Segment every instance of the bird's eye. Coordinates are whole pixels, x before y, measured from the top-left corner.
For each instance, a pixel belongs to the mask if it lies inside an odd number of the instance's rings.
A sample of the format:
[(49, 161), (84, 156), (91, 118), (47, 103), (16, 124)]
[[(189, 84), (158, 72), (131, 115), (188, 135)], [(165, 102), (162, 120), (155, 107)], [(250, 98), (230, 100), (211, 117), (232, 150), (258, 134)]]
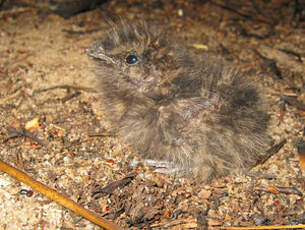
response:
[(136, 55), (128, 55), (125, 60), (127, 64), (132, 65), (133, 65), (138, 63), (139, 59)]

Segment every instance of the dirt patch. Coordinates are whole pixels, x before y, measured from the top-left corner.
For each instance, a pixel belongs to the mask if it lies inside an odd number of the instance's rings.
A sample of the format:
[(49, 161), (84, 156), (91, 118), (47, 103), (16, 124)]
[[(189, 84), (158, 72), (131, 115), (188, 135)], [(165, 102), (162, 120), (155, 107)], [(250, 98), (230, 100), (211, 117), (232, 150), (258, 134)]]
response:
[[(51, 12), (47, 1), (20, 1), (5, 1), (0, 12), (0, 94), (1, 160), (21, 169), (39, 181), (65, 194), (75, 201), (125, 228), (141, 229), (147, 227), (178, 229), (232, 225), (305, 224), (303, 195), (305, 191), (304, 172), (300, 169), (295, 143), (304, 137), (304, 106), (305, 42), (304, 1), (174, 1), (121, 1), (117, 0), (109, 1), (90, 11), (65, 19)], [(208, 52), (231, 63), (250, 76), (263, 87), (271, 104), (270, 111), (272, 118), (269, 131), (275, 143), (286, 140), (285, 146), (264, 163), (259, 165), (247, 175), (233, 176), (213, 180), (210, 184), (201, 184), (190, 178), (179, 178), (153, 173), (153, 169), (145, 166), (135, 152), (127, 146), (123, 145), (114, 137), (107, 135), (94, 135), (107, 133), (107, 125), (103, 121), (103, 108), (100, 108), (99, 95), (95, 90), (96, 80), (92, 70), (94, 64), (84, 52), (93, 40), (102, 36), (108, 27), (106, 21), (115, 15), (136, 21), (141, 19), (158, 21), (189, 46), (197, 48), (197, 52)], [(4, 229), (97, 229), (94, 225), (52, 202), (36, 192), (30, 197), (21, 194), (21, 189), (31, 189), (1, 172), (0, 177), (0, 226)], [(39, 118), (39, 127), (28, 130), (34, 138), (19, 136), (13, 138), (14, 130), (22, 131), (26, 124), (35, 118)]]

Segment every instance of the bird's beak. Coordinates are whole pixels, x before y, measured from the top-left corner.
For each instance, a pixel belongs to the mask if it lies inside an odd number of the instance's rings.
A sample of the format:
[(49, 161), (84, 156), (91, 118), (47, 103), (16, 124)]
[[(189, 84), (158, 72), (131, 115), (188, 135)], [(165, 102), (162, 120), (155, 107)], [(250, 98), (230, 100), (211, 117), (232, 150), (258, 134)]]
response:
[(86, 49), (86, 54), (91, 57), (100, 61), (104, 61), (103, 62), (115, 64), (115, 61), (110, 57), (106, 55), (105, 54), (103, 49), (96, 43), (92, 45), (93, 46)]

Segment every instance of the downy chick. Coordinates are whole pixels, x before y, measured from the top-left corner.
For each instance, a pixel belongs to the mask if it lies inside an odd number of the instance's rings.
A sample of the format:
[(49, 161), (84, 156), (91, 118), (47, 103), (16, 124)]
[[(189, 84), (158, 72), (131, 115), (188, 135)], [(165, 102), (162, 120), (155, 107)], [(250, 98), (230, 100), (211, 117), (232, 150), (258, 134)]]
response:
[(100, 83), (98, 87), (100, 91), (106, 120), (111, 123), (112, 130), (122, 142), (131, 145), (145, 159), (166, 160), (172, 168), (178, 168), (182, 172), (200, 177), (203, 181), (251, 167), (266, 153), (270, 140), (266, 132), (269, 117), (265, 111), (265, 107), (260, 92), (254, 84), (235, 70), (226, 66), (219, 60), (204, 54), (198, 55), (182, 44), (177, 44), (173, 36), (167, 34), (142, 22), (135, 24), (123, 21), (119, 24), (112, 26), (106, 37), (96, 42), (86, 51), (97, 63), (96, 74)]

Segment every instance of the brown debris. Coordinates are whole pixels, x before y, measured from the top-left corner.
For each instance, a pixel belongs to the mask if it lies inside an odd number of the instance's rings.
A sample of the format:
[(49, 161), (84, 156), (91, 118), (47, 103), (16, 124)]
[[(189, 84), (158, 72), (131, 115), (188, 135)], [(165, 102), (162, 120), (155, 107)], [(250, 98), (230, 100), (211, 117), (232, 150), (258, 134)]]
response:
[(264, 187), (260, 188), (257, 188), (257, 191), (261, 191), (268, 192), (275, 194), (283, 193), (286, 194), (294, 194), (299, 196), (303, 196), (303, 195), (298, 189), (294, 188), (285, 187), (281, 187), (269, 185), (269, 186)]
[(299, 161), (300, 167), (301, 169), (305, 169), (305, 141), (303, 140), (299, 140), (297, 144), (297, 149), (299, 156)]
[(12, 127), (8, 127), (7, 129), (8, 133), (7, 135), (8, 137), (3, 141), (6, 142), (9, 140), (9, 139), (19, 137), (27, 137), (35, 141), (41, 145), (48, 149), (49, 144), (48, 143), (47, 141), (40, 138), (36, 136), (24, 128), (22, 128), (16, 129)]
[(136, 173), (132, 173), (126, 176), (122, 179), (115, 181), (102, 188), (96, 188), (96, 191), (93, 192), (92, 196), (96, 198), (99, 198), (99, 195), (100, 193), (113, 194), (114, 190), (118, 188), (122, 189), (124, 187), (130, 183), (134, 178), (137, 174)]
[(58, 203), (82, 216), (86, 218), (99, 226), (109, 230), (119, 230), (120, 228), (113, 223), (105, 219), (99, 217), (94, 213), (91, 212), (80, 206), (76, 203), (68, 198), (58, 193), (54, 190), (35, 180), (30, 177), (26, 174), (15, 168), (7, 164), (2, 161), (0, 161), (0, 169), (5, 172), (19, 181), (24, 183), (30, 186), (34, 189), (40, 192), (52, 200)]
[(284, 95), (280, 98), (282, 98), (282, 100), (290, 105), (292, 105), (296, 107), (296, 108), (300, 110), (305, 111), (305, 104), (302, 102), (298, 101), (296, 96), (288, 96)]
[(33, 94), (37, 94), (51, 90), (60, 89), (66, 89), (68, 93), (70, 93), (72, 89), (73, 90), (80, 90), (90, 92), (95, 92), (95, 90), (91, 88), (79, 86), (67, 85), (56, 85), (58, 86), (54, 86), (42, 89), (34, 90)]
[(267, 152), (266, 156), (263, 157), (265, 158), (263, 158), (257, 163), (262, 164), (265, 162), (272, 156), (278, 152), (286, 143), (287, 142), (286, 140), (282, 140), (281, 142), (271, 147)]
[[(133, 0), (123, 1), (114, 0), (108, 1), (95, 10), (79, 14), (66, 20), (44, 9), (51, 1), (25, 0), (4, 1), (0, 11), (1, 30), (0, 35), (0, 123), (1, 159), (27, 171), (34, 178), (70, 197), (79, 204), (86, 206), (93, 212), (115, 222), (124, 229), (215, 229), (220, 226), (247, 226), (264, 229), (282, 229), (304, 227), (305, 204), (303, 196), (305, 189), (304, 174), (298, 154), (302, 153), (302, 142), (296, 141), (304, 139), (305, 100), (304, 81), (305, 20), (303, 15), (302, 1), (279, 0), (263, 1), (214, 0), (210, 1), (166, 1), (162, 0), (144, 1)], [(193, 178), (154, 174), (143, 164), (132, 165), (133, 160), (143, 161), (135, 151), (117, 140), (114, 133), (109, 133), (98, 91), (95, 90), (96, 81), (91, 71), (92, 67), (85, 53), (85, 48), (93, 41), (104, 36), (107, 26), (106, 19), (114, 15), (136, 21), (140, 19), (159, 22), (168, 28), (168, 32), (175, 35), (177, 39), (196, 51), (214, 55), (233, 65), (259, 85), (267, 95), (268, 111), (272, 118), (268, 130), (276, 145), (270, 151), (270, 157), (261, 161), (255, 168), (243, 174), (229, 176), (206, 183), (200, 183)], [(0, 228), (9, 229), (93, 229), (94, 225), (85, 219), (79, 218), (37, 193), (30, 197), (20, 195), (19, 191), (30, 191), (29, 187), (15, 181), (5, 174), (0, 174), (0, 210)], [(39, 117), (39, 127), (27, 130), (24, 125), (35, 117)], [(91, 195), (102, 188), (109, 193)], [(137, 176), (129, 177), (136, 171)]]

